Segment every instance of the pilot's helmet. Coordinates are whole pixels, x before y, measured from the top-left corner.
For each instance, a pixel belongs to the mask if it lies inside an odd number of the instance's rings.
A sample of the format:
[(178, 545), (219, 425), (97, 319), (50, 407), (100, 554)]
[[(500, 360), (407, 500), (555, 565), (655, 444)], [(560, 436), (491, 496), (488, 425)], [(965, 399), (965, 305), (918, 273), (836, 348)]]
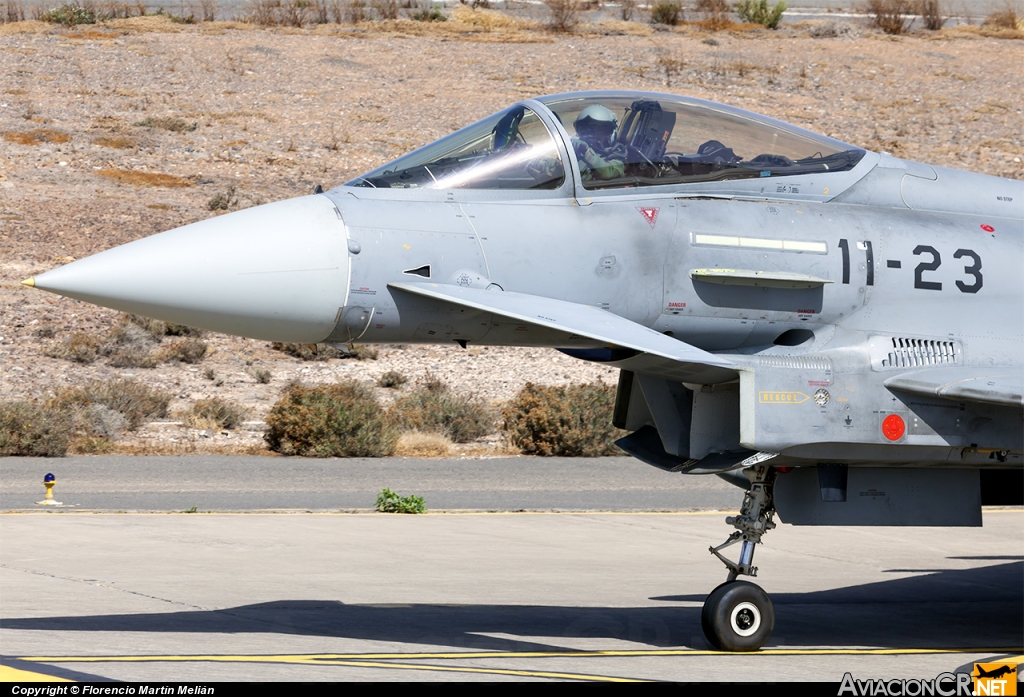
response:
[(581, 111), (573, 123), (577, 137), (591, 145), (597, 145), (607, 148), (613, 145), (617, 137), (617, 119), (614, 113), (606, 107), (601, 105), (591, 105)]

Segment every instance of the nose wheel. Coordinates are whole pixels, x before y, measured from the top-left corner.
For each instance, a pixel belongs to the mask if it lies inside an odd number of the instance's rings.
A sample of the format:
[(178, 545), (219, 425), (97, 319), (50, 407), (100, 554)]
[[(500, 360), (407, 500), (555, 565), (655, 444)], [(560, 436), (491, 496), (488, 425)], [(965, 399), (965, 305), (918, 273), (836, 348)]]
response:
[(764, 645), (772, 634), (775, 619), (773, 605), (768, 595), (758, 585), (744, 581), (731, 581), (718, 586), (707, 598), (702, 610), (702, 629), (709, 642), (716, 648), (726, 651), (755, 651)]
[[(755, 546), (766, 532), (774, 527), (773, 487), (775, 476), (774, 468), (760, 464), (743, 471), (752, 485), (745, 495), (739, 516), (729, 516), (725, 521), (737, 529), (723, 544), (708, 549), (729, 569), (728, 580), (714, 589), (705, 600), (701, 617), (703, 632), (710, 643), (718, 649), (728, 651), (756, 651), (767, 642), (773, 632), (775, 616), (772, 603), (768, 595), (756, 584), (736, 580), (739, 575), (757, 576), (757, 568), (752, 563)], [(736, 543), (742, 543), (738, 562), (733, 562), (721, 554), (721, 550)]]

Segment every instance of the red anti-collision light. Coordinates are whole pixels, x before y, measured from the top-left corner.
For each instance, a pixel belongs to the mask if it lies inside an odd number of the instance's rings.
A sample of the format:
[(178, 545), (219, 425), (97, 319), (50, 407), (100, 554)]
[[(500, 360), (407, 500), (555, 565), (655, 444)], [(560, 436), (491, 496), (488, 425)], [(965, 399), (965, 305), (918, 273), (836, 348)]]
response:
[(905, 424), (903, 419), (898, 415), (894, 414), (890, 414), (883, 420), (881, 428), (883, 434), (888, 440), (895, 441), (900, 439), (905, 434)]
[(990, 225), (986, 224), (981, 224), (980, 226), (983, 231), (990, 233), (994, 233), (995, 231), (994, 227)]

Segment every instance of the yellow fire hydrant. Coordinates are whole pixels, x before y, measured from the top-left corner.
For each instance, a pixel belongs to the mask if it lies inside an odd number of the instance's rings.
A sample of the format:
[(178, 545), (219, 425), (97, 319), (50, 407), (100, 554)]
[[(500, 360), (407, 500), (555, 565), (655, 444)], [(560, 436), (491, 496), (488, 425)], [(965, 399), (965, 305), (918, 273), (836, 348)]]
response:
[(53, 473), (48, 473), (44, 476), (43, 483), (46, 488), (46, 493), (43, 501), (36, 502), (38, 505), (51, 506), (59, 506), (63, 504), (58, 501), (54, 500), (52, 490), (56, 483), (56, 479)]

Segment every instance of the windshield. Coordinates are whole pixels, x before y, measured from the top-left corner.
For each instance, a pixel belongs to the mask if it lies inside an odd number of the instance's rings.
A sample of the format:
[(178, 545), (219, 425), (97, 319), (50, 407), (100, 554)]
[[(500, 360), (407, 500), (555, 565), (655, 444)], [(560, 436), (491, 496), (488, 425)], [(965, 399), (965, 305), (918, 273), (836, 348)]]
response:
[(862, 149), (763, 117), (726, 106), (656, 94), (593, 93), (585, 95), (562, 95), (542, 99), (569, 132), (579, 164), (585, 189), (644, 186), (845, 171), (853, 168), (866, 153)]
[(347, 183), (351, 186), (381, 188), (481, 189), (557, 189), (565, 180), (564, 168), (553, 137), (535, 112), (524, 106), (517, 105), (482, 120)]

